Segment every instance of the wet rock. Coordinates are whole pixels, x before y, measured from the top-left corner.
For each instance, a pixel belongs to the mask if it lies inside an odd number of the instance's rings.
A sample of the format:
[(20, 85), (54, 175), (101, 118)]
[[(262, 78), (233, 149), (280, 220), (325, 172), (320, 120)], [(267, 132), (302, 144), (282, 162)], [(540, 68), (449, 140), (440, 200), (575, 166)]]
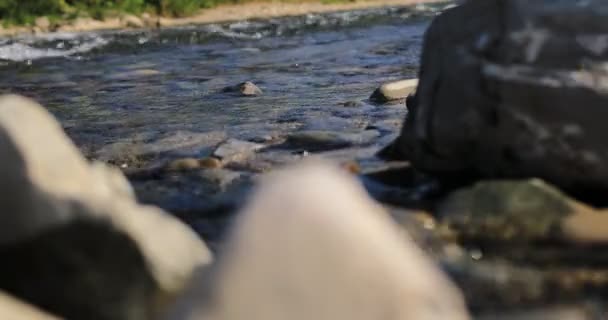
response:
[(199, 159), (193, 158), (186, 158), (178, 159), (174, 160), (167, 164), (164, 170), (173, 171), (185, 171), (201, 169), (211, 169), (218, 168), (222, 167), (222, 163), (219, 159), (212, 157), (207, 157)]
[(285, 142), (288, 146), (293, 147), (303, 148), (310, 151), (318, 151), (345, 148), (357, 145), (363, 145), (371, 143), (381, 135), (377, 130), (368, 130), (354, 133), (344, 132), (339, 132), (319, 130), (305, 130), (290, 134)]
[(238, 208), (243, 200), (243, 196), (247, 194), (252, 184), (250, 174), (221, 168), (211, 168), (204, 170), (185, 171), (177, 172), (165, 172), (152, 177), (142, 177), (132, 182), (138, 198), (141, 202), (160, 207), (177, 215), (181, 218), (192, 216), (199, 218), (210, 215), (222, 215), (231, 213)]
[(1, 291), (0, 292), (0, 319), (15, 319), (38, 320), (59, 320), (60, 318), (56, 317), (45, 312), (37, 308), (11, 296)]
[(255, 173), (262, 173), (270, 171), (281, 159), (269, 159), (266, 157), (261, 157), (255, 156), (257, 157), (250, 158), (243, 162), (229, 163), (225, 168), (237, 171), (243, 171)]
[[(607, 4), (602, 0), (588, 1), (583, 4), (565, 1), (490, 0), (486, 1), (469, 1), (442, 14), (432, 23), (425, 36), (419, 85), (415, 97), (408, 102), (409, 113), (400, 137), (384, 155), (411, 160), (415, 166), (439, 175), (456, 175), (491, 177), (539, 177), (559, 187), (600, 202), (605, 202), (604, 194), (608, 189), (608, 146), (605, 142), (605, 124), (601, 119), (608, 118), (608, 95), (605, 84), (608, 77), (603, 67), (608, 59), (608, 50), (605, 44)], [(585, 106), (581, 108), (571, 108), (575, 105)]]
[(477, 314), (492, 310), (502, 310), (535, 303), (539, 303), (546, 299), (551, 289), (545, 273), (541, 270), (528, 267), (518, 267), (505, 262), (478, 261), (479, 257), (476, 252), (465, 252), (470, 256), (445, 262), (444, 267), (463, 291), (470, 309)]
[(243, 83), (242, 83), (235, 86), (227, 87), (223, 89), (223, 92), (237, 94), (244, 96), (257, 96), (263, 94), (262, 90), (256, 85), (252, 82), (248, 81)]
[(576, 201), (555, 188), (537, 179), (532, 180), (490, 181), (479, 182), (470, 188), (458, 191), (449, 196), (440, 206), (438, 212), (443, 222), (454, 228), (464, 237), (482, 240), (520, 242), (526, 242), (532, 240), (557, 240), (580, 244), (608, 244), (607, 226), (608, 220), (608, 211), (596, 209)]
[(277, 141), (277, 140), (281, 140), (279, 134), (265, 134), (263, 135), (255, 136), (248, 140), (255, 143), (266, 144), (270, 144)]
[(183, 171), (199, 169), (200, 165), (198, 159), (190, 158), (182, 158), (184, 159), (179, 159), (172, 161), (167, 165), (166, 169), (170, 171)]
[(415, 92), (418, 84), (418, 79), (411, 79), (407, 80), (404, 80), (387, 83), (384, 84), (374, 91), (370, 98), (371, 101), (382, 103), (392, 101), (405, 99), (409, 95)]
[(142, 28), (146, 25), (142, 19), (136, 16), (132, 15), (126, 15), (121, 17), (121, 24), (126, 27), (131, 28)]
[[(322, 319), (469, 319), (460, 295), (439, 270), (411, 241), (406, 239), (381, 207), (368, 198), (364, 189), (347, 174), (337, 168), (312, 162), (265, 178), (260, 188), (235, 222), (225, 253), (215, 274), (207, 276), (212, 282), (201, 280), (183, 298), (174, 312), (188, 319)], [(210, 294), (210, 304), (206, 306), (200, 303)]]
[(100, 161), (112, 163), (118, 166), (134, 167), (139, 168), (146, 167), (159, 158), (168, 157), (188, 157), (197, 158), (210, 155), (218, 144), (225, 140), (226, 136), (225, 132), (215, 131), (201, 133), (188, 131), (175, 131), (148, 139), (143, 139), (139, 140), (131, 139), (127, 141), (120, 141), (106, 145), (94, 152), (94, 158)]
[(224, 169), (209, 169), (211, 170), (206, 170), (200, 173), (200, 176), (207, 181), (215, 185), (221, 189), (219, 190), (225, 190), (229, 185), (242, 178), (244, 174), (242, 173)]
[[(385, 209), (404, 232), (410, 236), (413, 241), (427, 253), (431, 255), (435, 258), (441, 252), (446, 251), (445, 247), (447, 246), (445, 240), (438, 235), (437, 228), (438, 224), (430, 212), (416, 209), (406, 209), (401, 207), (386, 205), (382, 205)], [(460, 248), (457, 244), (449, 243), (450, 246)]]
[[(608, 271), (604, 268), (599, 267), (593, 268), (587, 265), (571, 266), (560, 264), (540, 264), (527, 262), (514, 263), (502, 258), (490, 258), (485, 256), (483, 251), (475, 249), (468, 249), (462, 257), (442, 260), (444, 268), (463, 290), (470, 310), (477, 315), (490, 314), (498, 310), (507, 311), (519, 310), (523, 308), (545, 307), (549, 304), (571, 303), (597, 296), (602, 298), (605, 294), (608, 283)], [(602, 319), (596, 317), (590, 319)]]
[(221, 168), (222, 164), (220, 160), (216, 158), (212, 157), (207, 157), (205, 158), (199, 159), (199, 164), (201, 168), (208, 169), (212, 169)]
[(117, 176), (118, 172), (97, 164), (92, 168), (62, 131), (60, 126), (43, 107), (27, 99), (16, 96), (0, 97), (0, 153), (3, 159), (0, 169), (0, 224), (2, 231), (0, 235), (0, 288), (59, 315), (74, 319), (147, 319), (184, 286), (196, 269), (209, 263), (211, 259), (208, 249), (189, 228), (159, 209), (141, 206), (136, 203), (124, 178)]
[(264, 145), (256, 143), (234, 139), (231, 138), (220, 144), (213, 153), (213, 157), (214, 156), (222, 160), (223, 163), (233, 162), (237, 162), (242, 161), (254, 154), (256, 152), (264, 148)]
[(244, 171), (256, 173), (262, 173), (270, 171), (274, 168), (283, 166), (300, 161), (304, 157), (308, 156), (308, 152), (302, 152), (299, 150), (295, 152), (281, 148), (270, 148), (263, 151), (264, 152), (256, 153), (254, 156), (249, 158), (245, 161), (236, 163), (232, 163), (226, 166), (226, 168), (239, 171)]

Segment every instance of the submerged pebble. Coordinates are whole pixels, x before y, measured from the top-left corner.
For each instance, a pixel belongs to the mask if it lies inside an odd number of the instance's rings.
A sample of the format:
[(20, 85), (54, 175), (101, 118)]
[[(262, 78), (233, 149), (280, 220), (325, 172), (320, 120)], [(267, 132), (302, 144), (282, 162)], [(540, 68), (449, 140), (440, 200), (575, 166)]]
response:
[(214, 156), (220, 159), (225, 163), (242, 161), (249, 157), (256, 152), (264, 148), (264, 145), (256, 143), (234, 139), (231, 138), (220, 144), (213, 153), (213, 157)]

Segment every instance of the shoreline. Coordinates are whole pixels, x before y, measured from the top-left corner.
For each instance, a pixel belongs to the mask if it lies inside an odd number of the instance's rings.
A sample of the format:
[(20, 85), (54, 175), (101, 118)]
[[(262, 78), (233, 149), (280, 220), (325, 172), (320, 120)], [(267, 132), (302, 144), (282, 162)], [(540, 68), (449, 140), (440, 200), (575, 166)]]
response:
[(43, 34), (57, 32), (81, 32), (110, 30), (173, 27), (189, 25), (196, 25), (228, 22), (252, 19), (265, 19), (281, 17), (298, 16), (314, 13), (325, 13), (385, 7), (391, 6), (403, 7), (427, 3), (447, 2), (445, 0), (361, 0), (354, 2), (327, 4), (317, 1), (299, 3), (285, 2), (270, 2), (266, 1), (238, 4), (220, 5), (214, 8), (204, 9), (192, 16), (179, 18), (157, 17), (144, 14), (140, 16), (126, 15), (106, 19), (102, 21), (89, 18), (77, 18), (72, 21), (61, 22), (59, 26), (51, 27), (48, 21), (41, 20), (37, 26), (19, 26), (4, 28), (0, 25), (0, 37), (9, 37), (30, 34)]

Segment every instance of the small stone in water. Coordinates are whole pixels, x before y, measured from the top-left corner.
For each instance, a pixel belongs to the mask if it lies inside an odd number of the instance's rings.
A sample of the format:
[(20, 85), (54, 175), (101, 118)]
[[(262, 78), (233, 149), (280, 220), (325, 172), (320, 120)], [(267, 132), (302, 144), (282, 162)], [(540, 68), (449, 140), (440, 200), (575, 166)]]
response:
[(470, 254), (471, 258), (475, 260), (479, 260), (483, 258), (483, 254), (480, 250), (476, 249), (472, 250), (471, 249)]
[(256, 85), (252, 82), (248, 81), (238, 85), (224, 88), (222, 92), (233, 93), (237, 93), (243, 96), (257, 96), (262, 94), (263, 93), (261, 89)]
[(408, 97), (411, 93), (415, 92), (418, 84), (418, 79), (410, 79), (408, 80), (404, 80), (387, 83), (384, 84), (374, 91), (374, 93), (370, 96), (370, 100), (376, 102), (383, 103), (396, 100), (404, 99)]
[(249, 156), (263, 148), (265, 146), (260, 144), (234, 139), (229, 139), (218, 146), (216, 150), (213, 152), (213, 156), (220, 159), (224, 162), (230, 162), (241, 161), (249, 157)]
[(208, 158), (203, 158), (198, 160), (201, 168), (211, 169), (216, 168), (220, 168), (222, 167), (222, 163), (221, 160), (218, 159), (213, 157), (206, 157)]

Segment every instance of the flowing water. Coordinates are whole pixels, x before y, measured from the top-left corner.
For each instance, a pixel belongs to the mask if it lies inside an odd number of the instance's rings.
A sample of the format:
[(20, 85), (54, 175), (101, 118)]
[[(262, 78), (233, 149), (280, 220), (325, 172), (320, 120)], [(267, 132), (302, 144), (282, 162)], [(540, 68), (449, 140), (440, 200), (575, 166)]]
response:
[[(227, 138), (271, 144), (303, 129), (355, 136), (371, 133), (371, 138), (333, 155), (343, 159), (361, 158), (371, 164), (374, 152), (397, 135), (406, 111), (404, 102), (388, 105), (375, 105), (366, 100), (375, 88), (387, 81), (416, 77), (424, 32), (433, 17), (450, 5), (450, 3), (342, 12), (151, 30), (66, 33), (0, 39), (0, 93), (18, 93), (35, 99), (51, 111), (87, 158), (114, 164), (126, 170), (152, 168), (183, 157), (205, 158)], [(232, 211), (241, 201), (243, 183), (249, 187), (253, 171), (300, 157), (316, 147), (304, 145), (292, 148), (269, 148), (258, 157), (263, 159), (242, 168), (220, 170), (212, 175), (173, 174), (160, 177), (130, 178), (141, 201), (158, 205), (179, 215), (207, 217), (213, 212)], [(244, 97), (224, 92), (224, 88), (244, 82), (252, 81), (264, 91), (257, 97)], [(217, 228), (207, 226), (208, 218), (199, 232), (206, 236)]]
[[(191, 135), (207, 134), (212, 144), (219, 135), (248, 140), (269, 134), (282, 135), (304, 126), (335, 130), (354, 129), (376, 121), (403, 117), (403, 108), (374, 107), (364, 104), (356, 108), (344, 109), (343, 102), (365, 100), (382, 81), (416, 77), (423, 33), (431, 17), (447, 5), (443, 4), (400, 8), (389, 8), (265, 20), (196, 26), (157, 30), (64, 34), (0, 40), (0, 93), (17, 93), (35, 98), (57, 116), (69, 134), (88, 156), (104, 160), (121, 158), (114, 145), (130, 143), (141, 145), (173, 135)], [(222, 93), (222, 88), (251, 80), (265, 91), (261, 97), (245, 98)]]

